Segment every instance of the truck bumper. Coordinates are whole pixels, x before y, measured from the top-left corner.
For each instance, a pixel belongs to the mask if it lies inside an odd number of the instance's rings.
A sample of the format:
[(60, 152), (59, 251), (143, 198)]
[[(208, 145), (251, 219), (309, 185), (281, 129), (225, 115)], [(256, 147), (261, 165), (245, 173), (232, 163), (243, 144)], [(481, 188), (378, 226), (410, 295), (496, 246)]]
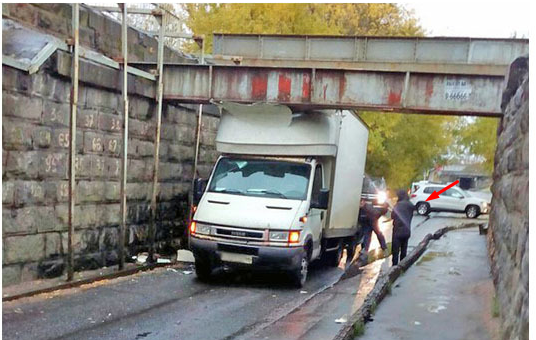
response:
[[(211, 263), (215, 266), (224, 264), (229, 266), (236, 267), (265, 270), (292, 270), (300, 267), (301, 263), (301, 258), (303, 251), (303, 247), (280, 247), (258, 246), (253, 246), (229, 243), (190, 237), (190, 247), (195, 257), (200, 256), (210, 259)], [(250, 256), (252, 260), (251, 264), (223, 261), (222, 256), (223, 253), (229, 253)]]

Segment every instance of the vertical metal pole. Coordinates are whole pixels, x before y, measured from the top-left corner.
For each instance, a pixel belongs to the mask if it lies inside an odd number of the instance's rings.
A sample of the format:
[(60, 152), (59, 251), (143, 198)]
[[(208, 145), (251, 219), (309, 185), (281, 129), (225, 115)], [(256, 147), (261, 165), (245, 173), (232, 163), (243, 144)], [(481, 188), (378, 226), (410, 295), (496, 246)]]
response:
[(74, 251), (73, 247), (74, 227), (73, 222), (74, 216), (75, 198), (75, 177), (76, 137), (76, 125), (78, 98), (78, 86), (79, 64), (79, 4), (76, 3), (72, 5), (72, 32), (74, 41), (74, 45), (72, 62), (71, 97), (70, 135), (69, 154), (69, 201), (68, 224), (68, 275), (67, 280), (69, 281), (73, 280), (74, 274)]
[(157, 99), (158, 103), (157, 110), (157, 121), (156, 130), (154, 159), (153, 170), (153, 181), (151, 201), (151, 220), (149, 232), (150, 241), (149, 250), (149, 261), (154, 262), (154, 248), (156, 228), (156, 199), (158, 188), (159, 153), (161, 126), (161, 120), (163, 93), (163, 70), (164, 48), (164, 41), (166, 21), (166, 15), (162, 10), (160, 20), (160, 27), (158, 43), (158, 78)]
[[(199, 151), (200, 143), (200, 139), (202, 120), (203, 104), (200, 104), (199, 106), (197, 124), (196, 131), (196, 135), (195, 152), (193, 168), (193, 173), (191, 185), (191, 189), (192, 195), (190, 195), (191, 202), (189, 212), (189, 216), (188, 221), (192, 220), (193, 214), (193, 197), (194, 183), (197, 176), (197, 170)], [(201, 58), (201, 64), (205, 64), (204, 63), (205, 38), (203, 37), (202, 43)]]
[(119, 270), (123, 269), (125, 260), (124, 257), (125, 236), (126, 228), (127, 204), (126, 194), (127, 176), (128, 144), (128, 123), (129, 119), (128, 106), (128, 74), (127, 70), (128, 66), (128, 51), (127, 38), (128, 34), (127, 11), (126, 3), (122, 5), (122, 43), (123, 65), (123, 87), (122, 91), (123, 99), (123, 113), (124, 117), (123, 124), (123, 146), (121, 184), (121, 222), (119, 234)]

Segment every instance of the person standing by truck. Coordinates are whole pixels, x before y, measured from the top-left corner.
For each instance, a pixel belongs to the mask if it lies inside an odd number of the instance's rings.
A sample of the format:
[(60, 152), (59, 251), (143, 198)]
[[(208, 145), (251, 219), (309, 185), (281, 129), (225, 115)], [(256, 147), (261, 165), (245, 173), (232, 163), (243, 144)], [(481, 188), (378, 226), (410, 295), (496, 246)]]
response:
[(411, 235), (411, 223), (415, 207), (409, 200), (408, 193), (404, 190), (398, 190), (397, 192), (398, 200), (392, 211), (393, 226), (392, 241), (392, 260), (393, 266), (397, 265), (399, 261), (399, 253), (400, 255), (400, 260), (404, 259), (407, 253), (408, 241)]
[(364, 253), (368, 252), (372, 238), (373, 230), (377, 237), (381, 247), (383, 251), (387, 250), (385, 238), (380, 229), (378, 221), (381, 215), (383, 215), (387, 212), (387, 208), (383, 208), (380, 210), (375, 209), (370, 203), (366, 203), (365, 199), (361, 199), (360, 204), (359, 218), (359, 222), (363, 228), (363, 245), (362, 249)]

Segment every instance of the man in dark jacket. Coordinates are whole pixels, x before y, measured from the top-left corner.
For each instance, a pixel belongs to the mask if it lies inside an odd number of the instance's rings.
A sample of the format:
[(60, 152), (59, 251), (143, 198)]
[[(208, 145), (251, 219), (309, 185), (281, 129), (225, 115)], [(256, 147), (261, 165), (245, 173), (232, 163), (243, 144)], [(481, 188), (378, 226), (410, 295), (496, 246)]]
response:
[(386, 242), (384, 236), (379, 228), (378, 221), (381, 215), (383, 215), (387, 212), (387, 208), (380, 210), (376, 210), (370, 203), (366, 203), (365, 199), (361, 199), (359, 214), (359, 222), (363, 229), (363, 241), (362, 248), (364, 252), (368, 252), (372, 237), (373, 230), (377, 237), (381, 247), (384, 252), (387, 248)]
[(411, 223), (415, 207), (409, 200), (408, 193), (404, 190), (397, 190), (398, 202), (394, 207), (392, 213), (393, 224), (392, 243), (392, 256), (393, 266), (398, 264), (399, 260), (399, 252), (400, 254), (400, 261), (406, 257), (408, 241), (411, 235)]

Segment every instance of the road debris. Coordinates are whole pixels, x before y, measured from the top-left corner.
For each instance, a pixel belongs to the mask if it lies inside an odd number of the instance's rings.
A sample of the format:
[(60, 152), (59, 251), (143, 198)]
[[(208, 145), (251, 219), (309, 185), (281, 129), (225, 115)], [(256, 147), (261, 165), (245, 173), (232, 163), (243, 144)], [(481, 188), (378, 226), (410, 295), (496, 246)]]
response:
[(177, 273), (178, 271), (176, 269), (172, 268), (168, 268), (165, 270), (170, 271)]
[(191, 270), (185, 270), (181, 272), (185, 275), (189, 275), (193, 273), (193, 271)]
[(346, 316), (347, 315), (343, 316), (342, 317), (335, 320), (335, 322), (339, 324), (345, 323), (347, 322), (347, 318)]
[(158, 258), (157, 261), (157, 263), (167, 263), (165, 264), (171, 263), (171, 260), (170, 259), (162, 258)]
[(308, 292), (304, 290), (300, 291), (300, 294), (307, 294)]
[(195, 261), (193, 254), (191, 251), (183, 249), (181, 249), (177, 251), (177, 261), (181, 262), (194, 263)]
[(422, 324), (418, 321), (415, 321), (414, 324), (418, 326)]
[(137, 255), (136, 261), (137, 263), (142, 264), (146, 263), (148, 256), (148, 254), (146, 253), (141, 253)]

